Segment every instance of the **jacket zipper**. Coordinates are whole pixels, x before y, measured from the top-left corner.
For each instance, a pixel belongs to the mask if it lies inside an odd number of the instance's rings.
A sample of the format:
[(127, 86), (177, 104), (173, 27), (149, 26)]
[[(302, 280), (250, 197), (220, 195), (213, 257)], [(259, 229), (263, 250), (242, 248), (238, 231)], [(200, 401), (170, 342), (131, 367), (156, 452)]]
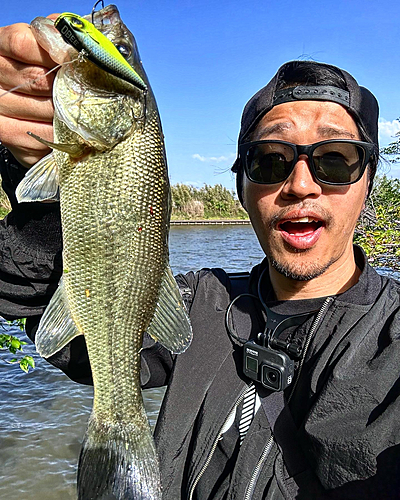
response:
[[(289, 403), (297, 385), (303, 366), (305, 357), (313, 336), (323, 317), (328, 307), (333, 300), (333, 297), (327, 297), (317, 315), (310, 329), (308, 336), (307, 336), (303, 353), (295, 383), (288, 399)], [(261, 469), (271, 450), (274, 440), (274, 436), (272, 435), (269, 439), (253, 472), (245, 492), (244, 500), (251, 500)]]
[(253, 384), (250, 384), (244, 388), (238, 397), (234, 405), (226, 418), (223, 423), (206, 460), (200, 471), (196, 477), (189, 491), (188, 500), (192, 500), (193, 494), (196, 487), (198, 483), (208, 466), (211, 461), (213, 455), (220, 439), (223, 433), (221, 432), (224, 428), (226, 424), (231, 417), (236, 411), (238, 407), (244, 398), (245, 395), (251, 386)]
[(272, 434), (263, 450), (262, 454), (253, 472), (245, 492), (244, 500), (250, 500), (252, 497), (256, 483), (260, 473), (261, 468), (264, 462), (268, 456), (271, 450), (273, 444), (274, 438)]
[(333, 297), (327, 297), (323, 304), (314, 321), (310, 329), (308, 336), (307, 336), (304, 348), (303, 353), (295, 382), (291, 390), (291, 392), (288, 398), (288, 403), (289, 403), (293, 395), (299, 379), (304, 363), (305, 358), (310, 344), (315, 332), (321, 321), (327, 309), (333, 300)]

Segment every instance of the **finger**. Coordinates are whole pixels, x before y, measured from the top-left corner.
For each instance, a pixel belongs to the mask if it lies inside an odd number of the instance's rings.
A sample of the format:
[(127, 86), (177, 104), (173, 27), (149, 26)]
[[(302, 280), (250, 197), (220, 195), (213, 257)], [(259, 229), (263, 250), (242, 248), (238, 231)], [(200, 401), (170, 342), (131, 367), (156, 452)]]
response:
[(11, 118), (15, 118), (20, 120), (33, 121), (52, 123), (54, 115), (54, 109), (52, 97), (28, 96), (17, 93), (10, 93), (0, 97), (0, 115)]
[(48, 53), (39, 46), (28, 25), (24, 23), (18, 23), (13, 25), (0, 28), (0, 55), (31, 65), (43, 66), (47, 68), (53, 68), (56, 64), (50, 57)]
[[(18, 90), (18, 92), (31, 95), (51, 96), (52, 92), (52, 88), (56, 72), (48, 74), (49, 69), (41, 66), (28, 65), (6, 57), (0, 57), (0, 88), (5, 91), (10, 90), (18, 86), (23, 85)], [(3, 94), (0, 90), (0, 95)]]
[(53, 128), (51, 123), (47, 123), (9, 118), (0, 117), (0, 121), (1, 141), (4, 146), (8, 148), (18, 161), (24, 166), (29, 167), (38, 161), (44, 156), (50, 152), (49, 148), (42, 144), (32, 137), (27, 134), (28, 131), (32, 132), (40, 137), (49, 141), (53, 141)]

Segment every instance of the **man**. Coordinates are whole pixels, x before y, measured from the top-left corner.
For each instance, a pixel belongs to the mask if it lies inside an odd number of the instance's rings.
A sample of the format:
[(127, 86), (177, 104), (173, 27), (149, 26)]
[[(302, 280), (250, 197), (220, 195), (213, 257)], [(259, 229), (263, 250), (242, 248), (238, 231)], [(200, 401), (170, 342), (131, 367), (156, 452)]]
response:
[[(400, 499), (399, 394), (399, 284), (378, 275), (366, 262), (365, 255), (351, 244), (355, 225), (373, 183), (378, 157), (378, 107), (374, 96), (344, 71), (332, 66), (308, 62), (291, 62), (281, 67), (276, 76), (247, 103), (243, 114), (236, 163), (238, 194), (248, 213), (267, 258), (246, 277), (232, 278), (221, 270), (207, 270), (176, 277), (189, 310), (194, 332), (193, 343), (184, 354), (174, 357), (146, 338), (143, 353), (142, 383), (145, 388), (168, 384), (155, 435), (160, 459), (164, 497), (168, 499), (274, 499), (293, 498), (316, 499)], [(0, 138), (6, 146), (1, 167), (4, 185), (13, 204), (13, 212), (0, 227), (0, 312), (7, 317), (28, 316), (28, 333), (33, 339), (35, 327), (61, 273), (58, 206), (41, 204), (28, 208), (16, 204), (13, 190), (25, 168), (44, 154), (40, 146), (24, 136), (28, 121), (50, 134), (50, 80), (21, 97), (8, 97), (7, 105), (0, 102)], [(27, 78), (34, 64), (36, 73), (53, 66), (47, 55), (37, 49), (25, 26), (17, 25), (0, 31), (0, 83), (7, 89)], [(50, 360), (77, 381), (90, 383), (90, 371), (82, 338), (77, 339)]]

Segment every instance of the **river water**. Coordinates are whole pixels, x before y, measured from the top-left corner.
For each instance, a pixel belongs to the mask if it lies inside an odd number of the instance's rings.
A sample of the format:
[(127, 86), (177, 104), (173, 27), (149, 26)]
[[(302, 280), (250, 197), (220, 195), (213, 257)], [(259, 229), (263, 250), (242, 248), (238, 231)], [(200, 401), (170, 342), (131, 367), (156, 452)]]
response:
[[(92, 403), (92, 388), (74, 383), (63, 374), (44, 361), (36, 353), (32, 343), (24, 347), (24, 351), (35, 358), (36, 370), (25, 375), (17, 366), (0, 361), (0, 500), (22, 498), (33, 500), (75, 500), (77, 462), (81, 444)], [(262, 259), (263, 253), (250, 226), (173, 226), (170, 233), (171, 265), (174, 273), (196, 270), (205, 267), (221, 267), (228, 271), (239, 271), (248, 270)], [(163, 390), (145, 391), (145, 402), (151, 425), (155, 424)], [(27, 340), (17, 329), (13, 329), (13, 333)]]

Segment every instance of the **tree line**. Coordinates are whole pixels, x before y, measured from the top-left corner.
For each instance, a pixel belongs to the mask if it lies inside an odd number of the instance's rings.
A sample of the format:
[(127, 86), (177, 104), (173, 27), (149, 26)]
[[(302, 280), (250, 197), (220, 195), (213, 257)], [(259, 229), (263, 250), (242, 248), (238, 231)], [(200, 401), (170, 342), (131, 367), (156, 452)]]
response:
[(185, 220), (196, 219), (244, 219), (248, 218), (247, 214), (236, 197), (233, 190), (230, 190), (220, 184), (212, 186), (205, 184), (202, 188), (198, 188), (188, 185), (179, 183), (171, 186), (172, 204), (172, 219), (181, 219)]

